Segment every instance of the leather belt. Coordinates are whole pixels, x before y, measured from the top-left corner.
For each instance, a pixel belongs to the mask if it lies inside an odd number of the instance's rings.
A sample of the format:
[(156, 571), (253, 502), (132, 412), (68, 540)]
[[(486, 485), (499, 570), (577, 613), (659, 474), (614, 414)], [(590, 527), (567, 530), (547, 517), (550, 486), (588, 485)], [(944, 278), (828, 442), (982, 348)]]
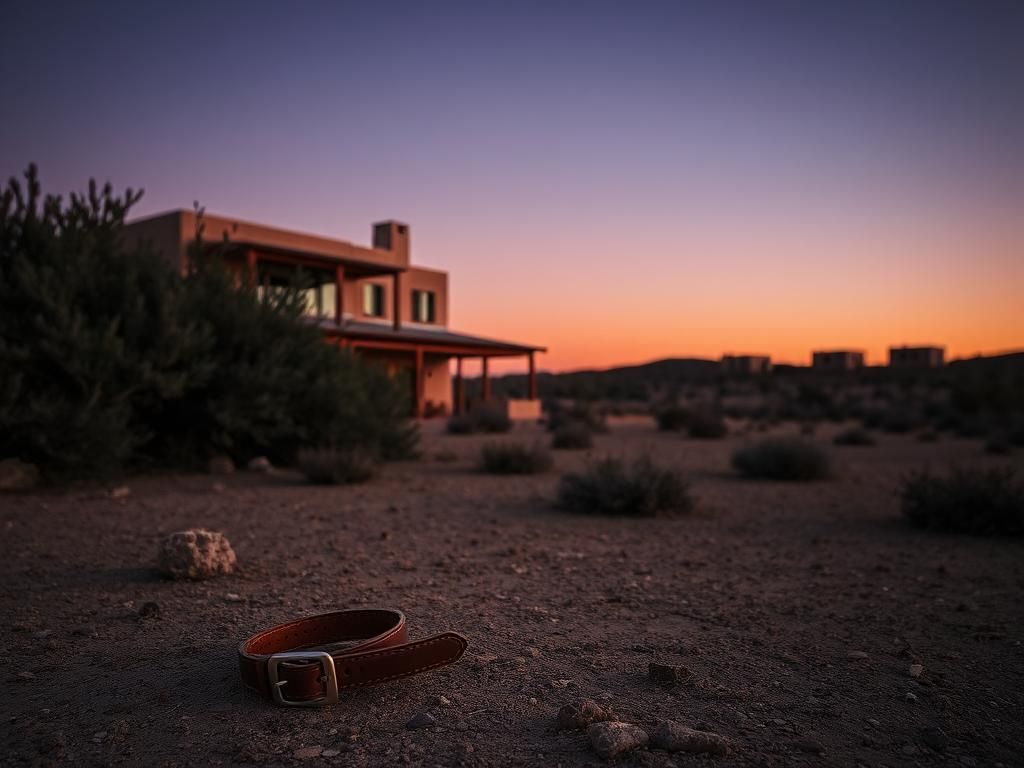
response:
[[(467, 639), (458, 633), (448, 632), (409, 643), (405, 616), (400, 611), (384, 609), (354, 609), (325, 613), (278, 625), (253, 636), (239, 645), (239, 664), (243, 684), (279, 704), (291, 706), (313, 706), (338, 703), (340, 691), (399, 679), (454, 663), (461, 657), (467, 646)], [(332, 646), (345, 646), (328, 650)]]

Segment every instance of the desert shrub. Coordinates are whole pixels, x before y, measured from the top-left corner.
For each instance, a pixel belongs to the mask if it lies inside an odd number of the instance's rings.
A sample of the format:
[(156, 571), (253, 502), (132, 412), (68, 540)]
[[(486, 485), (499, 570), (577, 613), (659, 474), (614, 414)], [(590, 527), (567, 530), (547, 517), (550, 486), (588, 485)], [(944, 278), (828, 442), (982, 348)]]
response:
[(451, 434), (458, 435), (479, 434), (492, 434), (505, 433), (511, 430), (512, 423), (504, 409), (496, 405), (483, 403), (465, 413), (453, 415), (447, 423), (447, 431)]
[(661, 431), (681, 431), (686, 428), (689, 418), (689, 410), (677, 405), (670, 405), (656, 409), (654, 414), (658, 429)]
[(1021, 535), (1024, 531), (1024, 483), (1019, 480), (1011, 467), (999, 469), (977, 469), (955, 468), (947, 476), (935, 476), (926, 471), (914, 473), (904, 479), (899, 491), (903, 516), (914, 526), (926, 529), (984, 535)]
[(845, 430), (836, 435), (833, 440), (833, 444), (845, 446), (871, 446), (876, 444), (875, 438), (865, 429), (853, 427)]
[(593, 433), (603, 433), (608, 431), (605, 412), (598, 406), (593, 403), (578, 401), (567, 407), (555, 401), (551, 405), (548, 415), (548, 430), (554, 432), (566, 424), (575, 423), (582, 423)]
[(919, 413), (909, 406), (897, 404), (892, 404), (882, 414), (879, 426), (886, 432), (904, 434), (912, 431), (922, 426), (923, 421)]
[(990, 436), (986, 442), (985, 447), (985, 452), (994, 455), (1007, 455), (1012, 452), (1013, 447), (1008, 437), (1005, 433), (999, 432)]
[(29, 168), (24, 185), (12, 179), (0, 196), (0, 452), (38, 465), (49, 480), (114, 472), (128, 466), (202, 464), (212, 454), (227, 454), (239, 465), (258, 455), (287, 465), (302, 447), (359, 445), (384, 458), (413, 451), (419, 434), (405, 417), (406, 402), (384, 372), (326, 345), (319, 331), (302, 317), (303, 302), (298, 290), (284, 291), (265, 302), (250, 290), (240, 289), (213, 255), (184, 279), (150, 245), (129, 243), (123, 229), (127, 214), (140, 196), (130, 190), (121, 197), (90, 182), (88, 193), (67, 200), (42, 194), (35, 167)]
[(349, 484), (365, 482), (373, 476), (377, 468), (377, 460), (375, 455), (365, 450), (357, 448), (320, 448), (301, 450), (298, 455), (298, 467), (310, 482), (322, 484)]
[(690, 413), (687, 426), (689, 437), (700, 439), (716, 439), (724, 437), (728, 432), (727, 425), (719, 412), (709, 409), (696, 409)]
[(493, 474), (533, 474), (545, 472), (551, 468), (553, 464), (551, 455), (546, 448), (539, 444), (529, 445), (507, 442), (505, 443), (491, 443), (483, 446), (481, 450), (481, 469), (485, 472)]
[(560, 507), (569, 511), (587, 514), (650, 517), (684, 514), (692, 510), (695, 502), (689, 492), (689, 485), (676, 470), (659, 467), (648, 457), (644, 456), (629, 462), (619, 458), (606, 458), (590, 462), (583, 471), (564, 474), (560, 481), (557, 500)]
[(813, 480), (826, 478), (830, 473), (830, 462), (827, 453), (816, 444), (797, 438), (772, 438), (743, 446), (732, 455), (732, 464), (740, 473), (749, 477), (782, 480)]
[(579, 422), (571, 422), (563, 425), (554, 432), (552, 443), (553, 449), (578, 450), (583, 450), (591, 448), (593, 444), (593, 437), (592, 433), (586, 424)]

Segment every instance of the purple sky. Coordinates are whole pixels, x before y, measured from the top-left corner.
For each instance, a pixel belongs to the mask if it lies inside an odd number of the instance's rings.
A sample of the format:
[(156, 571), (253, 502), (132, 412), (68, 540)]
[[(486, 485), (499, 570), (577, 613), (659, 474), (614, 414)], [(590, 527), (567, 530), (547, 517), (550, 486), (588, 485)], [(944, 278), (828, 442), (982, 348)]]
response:
[[(6, 3), (0, 11), (0, 99), (0, 172), (6, 177), (37, 161), (48, 191), (79, 189), (90, 175), (146, 190), (138, 215), (201, 202), (212, 211), (366, 243), (372, 221), (393, 216), (411, 224), (416, 262), (451, 270), (455, 327), (550, 345), (551, 368), (609, 364), (662, 356), (753, 350), (799, 361), (817, 344), (857, 345), (878, 359), (888, 342), (946, 342), (954, 354), (1020, 345), (1024, 313), (1015, 305), (1024, 269), (1024, 2), (556, 2), (378, 3)], [(518, 307), (525, 293), (539, 312), (525, 319)]]

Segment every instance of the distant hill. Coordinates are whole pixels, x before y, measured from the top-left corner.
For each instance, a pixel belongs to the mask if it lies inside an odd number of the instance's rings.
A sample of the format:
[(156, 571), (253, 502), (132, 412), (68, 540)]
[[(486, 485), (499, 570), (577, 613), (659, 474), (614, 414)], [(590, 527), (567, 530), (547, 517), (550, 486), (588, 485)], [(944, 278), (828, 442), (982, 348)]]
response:
[[(722, 372), (719, 361), (697, 358), (669, 358), (638, 365), (582, 370), (559, 373), (540, 373), (537, 378), (540, 397), (646, 401), (675, 392), (689, 385), (714, 383)], [(1024, 351), (953, 360), (944, 369), (925, 374), (931, 377), (960, 379), (993, 378), (1002, 381), (1014, 382), (1024, 375)], [(527, 390), (526, 374), (510, 374), (492, 379), (492, 390), (497, 396), (525, 397)], [(772, 378), (803, 377), (815, 375), (805, 366), (777, 365)], [(861, 372), (857, 378), (869, 376), (871, 381), (888, 380), (891, 375), (887, 366), (876, 366)], [(467, 393), (471, 398), (479, 395), (479, 379), (467, 380)]]
[(994, 355), (958, 359), (950, 361), (947, 366), (950, 371), (957, 372), (961, 371), (980, 372), (1007, 372), (1024, 371), (1024, 351), (1018, 351)]
[[(540, 397), (577, 398), (603, 398), (619, 400), (646, 400), (656, 393), (663, 393), (687, 384), (712, 382), (720, 372), (720, 362), (696, 358), (672, 358), (636, 365), (597, 370), (583, 370), (560, 373), (540, 373), (537, 378)], [(494, 394), (515, 397), (525, 397), (527, 383), (525, 374), (510, 374), (493, 379)], [(472, 396), (478, 391), (479, 379), (468, 382), (467, 392)]]

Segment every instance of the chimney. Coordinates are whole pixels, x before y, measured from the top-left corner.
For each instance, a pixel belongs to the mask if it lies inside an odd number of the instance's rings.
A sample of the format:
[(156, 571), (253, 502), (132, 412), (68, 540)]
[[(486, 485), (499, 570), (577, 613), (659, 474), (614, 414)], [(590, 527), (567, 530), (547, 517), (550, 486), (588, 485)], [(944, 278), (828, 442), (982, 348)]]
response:
[(404, 266), (409, 265), (410, 238), (408, 225), (392, 220), (376, 223), (373, 227), (373, 247), (395, 253), (397, 265)]

